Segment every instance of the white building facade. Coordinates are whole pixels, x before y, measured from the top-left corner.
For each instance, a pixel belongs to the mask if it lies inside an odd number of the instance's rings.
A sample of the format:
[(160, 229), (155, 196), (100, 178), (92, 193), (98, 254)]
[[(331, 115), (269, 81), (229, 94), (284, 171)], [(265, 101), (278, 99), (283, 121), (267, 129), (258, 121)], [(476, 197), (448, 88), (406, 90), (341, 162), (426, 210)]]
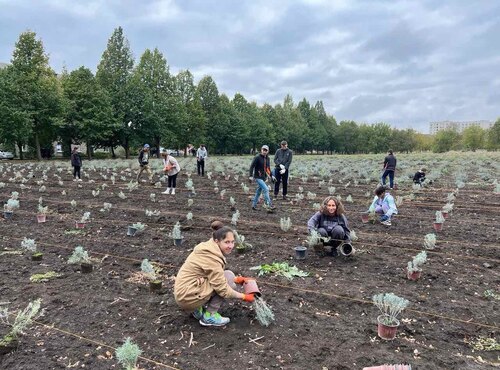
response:
[(477, 121), (448, 121), (430, 122), (430, 134), (433, 135), (440, 131), (448, 129), (455, 129), (458, 133), (462, 133), (464, 129), (473, 126), (478, 126), (484, 129), (488, 129), (492, 127), (494, 123), (493, 121), (483, 120), (479, 120)]

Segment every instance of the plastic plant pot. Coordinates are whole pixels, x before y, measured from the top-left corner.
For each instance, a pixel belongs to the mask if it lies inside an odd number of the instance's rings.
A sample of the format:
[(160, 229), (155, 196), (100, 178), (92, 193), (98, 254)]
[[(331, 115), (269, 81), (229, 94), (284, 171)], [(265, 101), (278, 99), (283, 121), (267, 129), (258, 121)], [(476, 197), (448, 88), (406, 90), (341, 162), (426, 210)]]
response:
[(46, 221), (46, 215), (44, 214), (39, 214), (38, 216), (37, 214), (37, 219), (38, 223), (45, 223)]
[(43, 258), (43, 254), (39, 252), (32, 254), (31, 259), (33, 261), (41, 261)]
[(19, 343), (17, 339), (13, 339), (12, 337), (8, 336), (2, 340), (0, 340), (0, 357), (13, 351), (17, 349)]
[(396, 335), (397, 329), (399, 326), (399, 320), (395, 319), (396, 323), (391, 325), (385, 324), (383, 323), (383, 319), (388, 317), (388, 315), (381, 315), (377, 317), (378, 325), (378, 335), (381, 339), (388, 340), (392, 340), (394, 339)]
[(78, 220), (75, 224), (75, 228), (79, 229), (83, 229), (85, 227), (85, 223), (84, 222), (80, 222)]
[(236, 247), (236, 250), (237, 254), (244, 254), (246, 252), (247, 248), (243, 247)]
[(4, 211), (4, 218), (7, 219), (12, 219), (13, 213), (14, 212), (8, 211)]
[(245, 294), (253, 294), (257, 296), (261, 296), (261, 293), (256, 282), (256, 280), (248, 280), (244, 283), (243, 284), (243, 289), (244, 287)]
[(177, 246), (181, 246), (183, 241), (183, 238), (179, 238), (181, 239), (173, 239), (174, 241), (174, 245)]
[(449, 212), (442, 211), (442, 215), (444, 219), (447, 219), (449, 214), (447, 213)]
[(363, 223), (368, 223), (369, 221), (369, 214), (367, 213), (362, 213), (361, 218)]
[(355, 250), (354, 249), (351, 243), (347, 242), (343, 242), (338, 248), (341, 255), (348, 257), (353, 255)]
[(91, 273), (93, 269), (93, 265), (89, 263), (82, 263), (81, 266), (81, 272), (84, 273)]
[(433, 226), (436, 232), (437, 231), (441, 231), (443, 227), (443, 223), (439, 223), (435, 222), (434, 221)]
[(298, 260), (302, 260), (306, 258), (306, 254), (307, 248), (303, 246), (296, 246), (295, 248), (294, 246), (295, 254), (295, 258)]
[(137, 234), (137, 229), (131, 226), (128, 226), (127, 235), (128, 236), (135, 236), (136, 232)]
[(414, 271), (412, 272), (407, 272), (407, 278), (414, 281), (419, 279), (421, 275), (421, 271)]
[(150, 292), (157, 292), (161, 290), (162, 286), (162, 281), (160, 280), (149, 281), (149, 286)]

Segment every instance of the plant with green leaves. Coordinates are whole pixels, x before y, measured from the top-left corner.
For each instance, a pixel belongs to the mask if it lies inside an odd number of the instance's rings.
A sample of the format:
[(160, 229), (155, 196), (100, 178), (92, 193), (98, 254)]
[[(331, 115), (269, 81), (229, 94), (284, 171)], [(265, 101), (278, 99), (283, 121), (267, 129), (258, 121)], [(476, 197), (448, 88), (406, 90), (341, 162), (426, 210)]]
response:
[(351, 195), (349, 194), (346, 198), (346, 202), (351, 203), (353, 203), (353, 199)]
[(239, 221), (240, 215), (240, 214), (239, 210), (236, 210), (236, 212), (234, 212), (232, 216), (231, 223), (232, 225), (236, 226)]
[(353, 240), (353, 242), (358, 240), (360, 238), (356, 235), (358, 234), (353, 230), (351, 230), (350, 233), (350, 238), (352, 242)]
[(180, 222), (177, 222), (174, 226), (170, 234), (170, 235), (172, 239), (177, 240), (182, 239), (181, 227)]
[(474, 350), (479, 351), (500, 351), (500, 345), (495, 338), (485, 337), (481, 336), (471, 341), (466, 341)]
[(100, 209), (100, 212), (109, 212), (111, 210), (112, 206), (112, 204), (107, 202), (104, 202), (103, 204), (103, 208)]
[(158, 210), (153, 210), (153, 211), (146, 209), (145, 212), (145, 214), (147, 217), (160, 216), (161, 212)]
[(190, 207), (194, 204), (194, 200), (191, 198), (189, 198), (188, 201), (188, 207)]
[(12, 324), (9, 320), (9, 312), (7, 308), (0, 310), (0, 321), (7, 325), (11, 327), (10, 331), (3, 338), (0, 342), (0, 347), (8, 345), (13, 341), (17, 341), (19, 337), (31, 324), (35, 320), (39, 317), (43, 315), (43, 310), (41, 310), (41, 299), (36, 299), (36, 300), (29, 302), (28, 306), (17, 314), (15, 319)]
[(21, 249), (26, 252), (33, 253), (31, 254), (36, 253), (37, 249), (36, 243), (34, 239), (29, 239), (25, 237), (21, 243)]
[(335, 186), (329, 186), (328, 189), (329, 195), (333, 196), (335, 194), (336, 188)]
[(426, 234), (424, 238), (424, 246), (426, 249), (431, 250), (435, 248), (436, 242), (436, 235), (433, 233), (428, 233), (430, 234)]
[(325, 242), (327, 242), (331, 239), (328, 237), (324, 237), (316, 230), (312, 229), (309, 233), (306, 240), (309, 247), (313, 248)]
[(442, 208), (442, 212), (450, 213), (453, 210), (454, 204), (449, 202), (445, 204)]
[(382, 314), (381, 322), (385, 325), (398, 325), (399, 321), (397, 318), (400, 313), (409, 305), (409, 301), (403, 298), (399, 297), (392, 293), (382, 293), (373, 296), (372, 301), (378, 308)]
[(19, 208), (19, 200), (10, 198), (11, 199), (8, 199), (6, 204), (4, 204), (4, 211), (8, 212), (12, 212), (17, 209)]
[(284, 232), (288, 232), (291, 228), (292, 227), (292, 223), (290, 217), (283, 217), (281, 218), (280, 219), (280, 227)]
[(422, 251), (413, 258), (413, 260), (408, 262), (407, 268), (407, 272), (411, 274), (411, 273), (415, 272), (422, 271), (421, 265), (422, 266), (427, 260), (427, 253), (426, 251)]
[(269, 326), (275, 319), (274, 314), (270, 306), (268, 306), (266, 302), (262, 297), (256, 296), (254, 300), (252, 305), (258, 322), (263, 326)]
[(135, 180), (131, 180), (127, 185), (127, 188), (129, 192), (131, 192), (138, 189), (139, 184)]
[(485, 298), (492, 298), (494, 300), (500, 300), (500, 293), (496, 293), (493, 289), (487, 289), (489, 290), (485, 290), (483, 294)]
[(91, 259), (89, 256), (87, 251), (81, 246), (77, 246), (68, 260), (68, 264), (89, 264), (91, 263)]
[(80, 221), (81, 223), (85, 223), (89, 221), (90, 219), (90, 212), (85, 212), (81, 218)]
[(42, 274), (35, 274), (30, 277), (30, 282), (37, 283), (47, 282), (52, 279), (58, 278), (59, 277), (63, 275), (52, 271), (50, 271)]
[(435, 223), (440, 224), (444, 223), (445, 221), (444, 217), (441, 211), (436, 211), (435, 214)]
[(141, 264), (141, 270), (146, 277), (150, 280), (153, 281), (157, 281), (158, 279), (156, 271), (154, 267), (149, 261), (148, 259), (144, 259)]
[(312, 200), (316, 199), (316, 194), (312, 192), (308, 191), (307, 194), (307, 198), (308, 200)]
[(74, 200), (73, 199), (70, 203), (70, 204), (72, 208), (76, 208), (77, 204), (78, 203)]
[(124, 199), (123, 200), (127, 198), (127, 196), (122, 192), (124, 191), (120, 191), (118, 194), (118, 196), (120, 199)]
[(140, 222), (139, 222), (132, 224), (132, 227), (135, 229), (140, 232), (144, 230), (146, 225)]
[(235, 248), (238, 249), (242, 249), (244, 250), (251, 249), (254, 247), (253, 246), (245, 241), (245, 236), (235, 231), (232, 233), (234, 234), (235, 242)]
[(116, 357), (118, 361), (123, 367), (126, 370), (133, 370), (137, 369), (137, 361), (142, 352), (139, 348), (138, 345), (132, 342), (131, 338), (127, 338), (123, 345), (116, 349)]
[(295, 277), (308, 277), (310, 273), (299, 270), (296, 266), (291, 266), (285, 262), (282, 263), (276, 262), (277, 263), (258, 265), (260, 266), (256, 266), (249, 268), (252, 270), (258, 270), (258, 275), (260, 276), (271, 273), (275, 273), (277, 275), (283, 276), (291, 281)]

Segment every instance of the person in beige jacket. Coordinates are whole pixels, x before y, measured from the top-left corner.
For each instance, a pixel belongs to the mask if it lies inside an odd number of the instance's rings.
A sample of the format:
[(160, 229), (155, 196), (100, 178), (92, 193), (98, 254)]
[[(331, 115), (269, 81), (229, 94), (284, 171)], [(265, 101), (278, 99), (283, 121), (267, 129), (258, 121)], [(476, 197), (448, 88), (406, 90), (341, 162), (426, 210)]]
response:
[(186, 311), (193, 311), (193, 316), (204, 326), (223, 326), (230, 322), (229, 318), (221, 316), (218, 312), (225, 298), (234, 298), (253, 303), (254, 298), (253, 294), (244, 294), (235, 290), (236, 282), (241, 284), (246, 278), (236, 278), (233, 272), (229, 270), (224, 270), (226, 263), (225, 256), (230, 254), (234, 247), (234, 233), (231, 228), (218, 223), (212, 226), (214, 231), (211, 239), (197, 245), (181, 267), (175, 279), (174, 292), (175, 299), (180, 308)]
[[(161, 154), (163, 161), (164, 168), (164, 172), (168, 177), (168, 182), (167, 189), (161, 194), (170, 194), (174, 195), (175, 193), (177, 176), (181, 169), (179, 164), (177, 160), (173, 156), (168, 153), (164, 148)], [(171, 194), (170, 192), (171, 189)]]

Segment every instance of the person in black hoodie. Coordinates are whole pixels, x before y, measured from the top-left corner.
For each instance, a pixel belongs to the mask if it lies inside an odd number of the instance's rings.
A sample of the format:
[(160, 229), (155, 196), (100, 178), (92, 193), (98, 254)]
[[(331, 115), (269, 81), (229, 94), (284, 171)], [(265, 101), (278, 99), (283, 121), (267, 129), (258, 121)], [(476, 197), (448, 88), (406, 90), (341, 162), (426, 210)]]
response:
[(394, 185), (394, 178), (396, 166), (397, 161), (395, 156), (394, 155), (392, 150), (389, 150), (387, 156), (385, 157), (383, 165), (384, 165), (384, 172), (381, 179), (382, 181), (382, 185), (385, 185), (387, 176), (389, 176), (390, 189), (393, 189)]
[(277, 150), (275, 154), (274, 161), (276, 167), (274, 171), (274, 175), (276, 178), (274, 189), (274, 196), (276, 201), (279, 192), (280, 186), (281, 181), (283, 181), (283, 187), (282, 194), (284, 200), (287, 200), (287, 194), (289, 171), (289, 167), (292, 161), (293, 152), (288, 148), (288, 145), (286, 141), (281, 141), (281, 148)]
[(154, 184), (153, 179), (153, 175), (150, 166), (149, 167), (150, 148), (149, 144), (145, 144), (143, 148), (140, 152), (138, 158), (140, 169), (137, 175), (137, 182), (139, 182), (142, 172), (145, 171), (148, 175), (149, 181), (150, 179), (151, 184)]
[(257, 187), (254, 199), (253, 198), (252, 209), (257, 211), (257, 203), (262, 192), (269, 211), (273, 211), (275, 209), (272, 204), (269, 194), (269, 190), (265, 182), (268, 176), (271, 177), (270, 162), (268, 155), (269, 149), (268, 145), (263, 145), (260, 154), (254, 157), (250, 167), (250, 181), (256, 180)]
[(416, 172), (413, 178), (413, 183), (416, 184), (420, 185), (421, 187), (423, 186), (423, 182), (427, 179), (425, 178), (426, 174), (426, 168), (421, 168), (420, 170)]
[(78, 147), (74, 147), (71, 154), (71, 166), (72, 164), (74, 170), (73, 171), (74, 180), (72, 181), (81, 181), (80, 170), (82, 165), (82, 161), (81, 156), (78, 150), (79, 149)]

